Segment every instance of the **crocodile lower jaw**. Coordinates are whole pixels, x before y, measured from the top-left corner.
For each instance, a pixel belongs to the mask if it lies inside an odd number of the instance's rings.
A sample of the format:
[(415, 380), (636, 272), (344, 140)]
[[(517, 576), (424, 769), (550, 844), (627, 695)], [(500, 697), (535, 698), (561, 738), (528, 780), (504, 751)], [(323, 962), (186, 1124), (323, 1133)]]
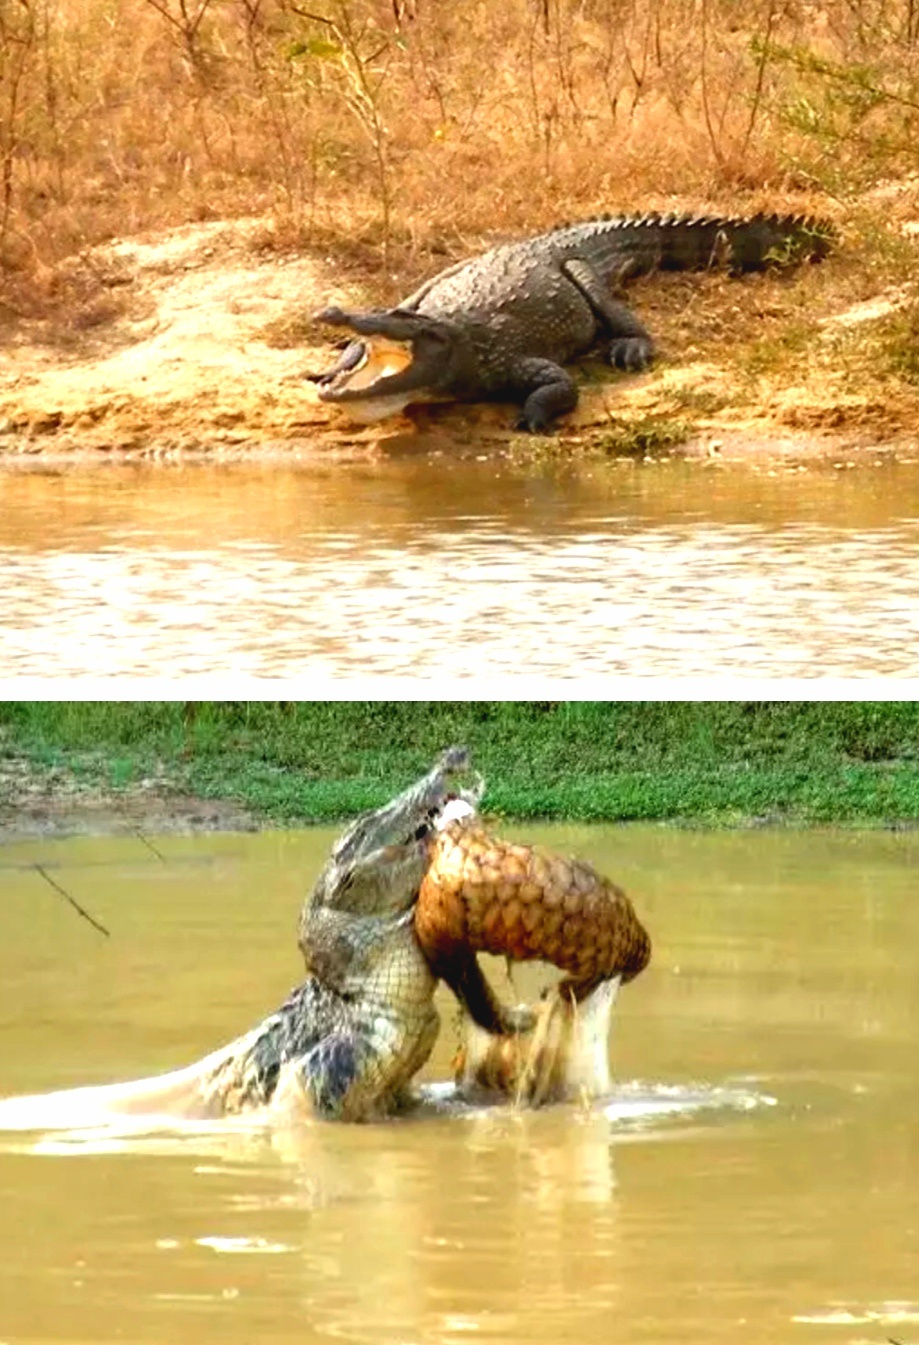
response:
[[(324, 388), (319, 391), (319, 399), (338, 408), (347, 418), (362, 423), (372, 422), (400, 413), (411, 398), (409, 393), (385, 393), (385, 380), (404, 371), (412, 362), (411, 344), (380, 337), (363, 338), (363, 355), (356, 367), (341, 372)], [(366, 390), (367, 396), (351, 400), (354, 394)], [(340, 400), (341, 393), (347, 391), (349, 400)]]

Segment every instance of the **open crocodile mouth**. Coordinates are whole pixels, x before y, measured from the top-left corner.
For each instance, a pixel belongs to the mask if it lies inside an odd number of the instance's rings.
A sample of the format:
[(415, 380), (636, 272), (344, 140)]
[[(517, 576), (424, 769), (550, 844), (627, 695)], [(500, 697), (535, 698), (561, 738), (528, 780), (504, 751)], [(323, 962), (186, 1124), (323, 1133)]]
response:
[[(401, 411), (411, 398), (409, 391), (386, 393), (386, 381), (405, 371), (414, 362), (411, 343), (378, 336), (361, 338), (362, 352), (355, 365), (336, 374), (318, 390), (319, 399), (335, 404), (352, 419), (363, 422), (377, 420)], [(348, 400), (341, 400), (341, 394), (347, 390)]]
[(363, 352), (355, 366), (338, 374), (329, 385), (329, 390), (340, 391), (347, 387), (351, 392), (365, 389), (375, 390), (380, 383), (404, 370), (412, 363), (413, 357), (411, 343), (397, 341), (390, 338), (374, 336), (362, 338)]

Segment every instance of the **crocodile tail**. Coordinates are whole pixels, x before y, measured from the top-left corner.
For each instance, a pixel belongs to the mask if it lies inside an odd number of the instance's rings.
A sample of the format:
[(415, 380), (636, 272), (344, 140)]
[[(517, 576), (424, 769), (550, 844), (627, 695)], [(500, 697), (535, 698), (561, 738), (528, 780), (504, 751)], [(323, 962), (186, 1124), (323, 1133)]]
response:
[(835, 230), (829, 222), (814, 216), (766, 214), (762, 213), (745, 219), (678, 216), (649, 217), (646, 222), (658, 226), (661, 269), (694, 270), (726, 267), (734, 273), (795, 265), (807, 261), (819, 261), (826, 257), (836, 241)]

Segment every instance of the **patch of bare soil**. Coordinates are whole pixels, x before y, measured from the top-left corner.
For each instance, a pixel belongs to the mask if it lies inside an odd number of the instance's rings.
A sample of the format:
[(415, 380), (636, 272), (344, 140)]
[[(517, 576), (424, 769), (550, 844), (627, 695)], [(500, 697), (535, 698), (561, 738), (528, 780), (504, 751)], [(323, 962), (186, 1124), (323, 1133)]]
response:
[(223, 830), (256, 831), (261, 823), (239, 805), (226, 801), (204, 800), (170, 790), (163, 780), (151, 776), (119, 789), (82, 779), (67, 767), (43, 766), (24, 758), (0, 757), (0, 844), (29, 838), (81, 834), (104, 834), (190, 832)]
[[(282, 253), (263, 246), (269, 233), (263, 220), (196, 224), (95, 249), (74, 263), (81, 276), (93, 278), (90, 294), (74, 304), (68, 320), (22, 319), (5, 334), (0, 370), (0, 457), (23, 461), (34, 455), (111, 454), (165, 458), (203, 453), (224, 458), (273, 453), (299, 457), (344, 458), (387, 452), (476, 452), (518, 448), (507, 406), (425, 407), (383, 425), (356, 428), (319, 403), (303, 376), (330, 363), (330, 349), (308, 315), (325, 304), (367, 299), (375, 290), (368, 276), (364, 296), (355, 293), (355, 278), (328, 256)], [(919, 391), (880, 395), (827, 357), (815, 373), (803, 351), (797, 377), (781, 360), (752, 378), (739, 353), (751, 344), (759, 359), (770, 332), (778, 343), (815, 294), (814, 286), (761, 276), (739, 283), (724, 277), (664, 277), (642, 283), (633, 301), (660, 339), (664, 359), (647, 375), (624, 377), (585, 370), (580, 406), (555, 435), (555, 451), (657, 452), (678, 443), (677, 452), (719, 457), (804, 458), (915, 445)], [(850, 330), (896, 308), (905, 293), (890, 291), (836, 305), (812, 320), (832, 346), (834, 331)]]

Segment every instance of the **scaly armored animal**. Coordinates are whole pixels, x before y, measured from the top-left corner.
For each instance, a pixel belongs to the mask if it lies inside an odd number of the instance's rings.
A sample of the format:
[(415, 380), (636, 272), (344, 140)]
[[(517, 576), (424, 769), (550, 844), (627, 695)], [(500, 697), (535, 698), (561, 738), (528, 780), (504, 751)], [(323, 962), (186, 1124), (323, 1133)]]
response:
[(423, 284), (394, 309), (353, 313), (332, 306), (317, 314), (317, 321), (358, 334), (328, 371), (308, 377), (318, 385), (318, 397), (360, 420), (380, 419), (421, 401), (501, 399), (521, 403), (519, 428), (538, 432), (578, 404), (578, 386), (563, 365), (595, 348), (604, 347), (608, 363), (622, 370), (643, 370), (654, 358), (654, 343), (644, 325), (612, 294), (630, 278), (659, 270), (689, 270), (725, 266), (735, 273), (823, 258), (834, 241), (830, 224), (810, 217), (760, 214), (747, 219), (648, 214), (600, 219), (566, 226), (533, 238), (505, 245), (450, 267)]
[(464, 1090), (478, 1087), (536, 1105), (548, 1100), (609, 1091), (608, 1043), (611, 1013), (620, 985), (633, 979), (648, 965), (651, 941), (625, 892), (582, 860), (564, 858), (539, 847), (511, 843), (495, 836), (470, 809), (465, 817), (442, 818), (415, 908), (415, 929), (430, 966), (468, 1003), (464, 987), (475, 952), (489, 952), (517, 961), (539, 959), (568, 973), (544, 998), (533, 1033), (496, 1035), (481, 1028), (484, 1015), (466, 1025), (465, 1041), (457, 1059), (457, 1081)]
[(549, 1030), (560, 1014), (546, 1015), (526, 1049), (520, 1044), (537, 1021), (531, 1009), (503, 1007), (475, 960), (483, 949), (515, 958), (541, 957), (569, 971), (559, 1002), (563, 1020), (569, 986), (580, 1000), (611, 984), (612, 994), (599, 1001), (598, 1069), (588, 1062), (592, 1078), (602, 1077), (606, 1024), (618, 981), (638, 974), (647, 960), (650, 945), (625, 895), (585, 865), (493, 839), (476, 819), (482, 782), (463, 789), (458, 777), (470, 766), (466, 749), (452, 748), (424, 777), (383, 807), (360, 816), (340, 837), (301, 912), (298, 935), (307, 975), (279, 1009), (242, 1036), (187, 1068), (147, 1079), (0, 1101), (0, 1128), (41, 1129), (95, 1125), (123, 1115), (213, 1118), (269, 1108), (278, 1113), (361, 1121), (397, 1110), (406, 1100), (409, 1083), (431, 1053), (440, 1025), (433, 999), (438, 977), (444, 977), (484, 1035), (475, 1076), (500, 1074), (502, 1088), (535, 1102), (569, 1093), (570, 1022), (563, 1022), (552, 1043)]
[(464, 974), (454, 971), (458, 958), (463, 964), (470, 953), (489, 952), (517, 961), (540, 959), (568, 973), (560, 992), (582, 1001), (603, 981), (615, 977), (628, 982), (644, 969), (650, 958), (651, 942), (625, 893), (583, 860), (563, 858), (539, 847), (510, 843), (492, 835), (476, 817), (449, 822), (435, 839), (415, 910), (415, 929), (430, 966), (461, 994)]

